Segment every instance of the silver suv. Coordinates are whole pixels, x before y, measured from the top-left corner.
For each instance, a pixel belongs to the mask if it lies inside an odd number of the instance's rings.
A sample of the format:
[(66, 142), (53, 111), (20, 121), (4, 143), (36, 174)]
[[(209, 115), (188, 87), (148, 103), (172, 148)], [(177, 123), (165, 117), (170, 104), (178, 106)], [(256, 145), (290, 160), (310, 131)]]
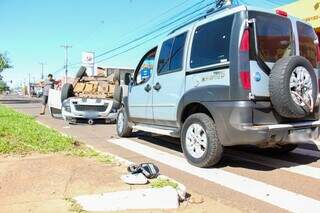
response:
[(130, 136), (133, 129), (181, 138), (181, 145), (185, 156), (190, 163), (199, 167), (209, 167), (218, 163), (226, 146), (250, 144), (280, 152), (288, 152), (296, 148), (297, 139), (307, 139), (319, 136), (318, 127), (320, 123), (319, 119), (318, 82), (319, 46), (316, 34), (311, 26), (293, 17), (289, 17), (284, 11), (267, 11), (244, 6), (226, 8), (206, 15), (170, 33), (164, 41), (144, 55), (134, 73), (129, 89), (128, 97), (124, 98), (122, 102), (123, 107), (118, 114), (117, 121), (117, 131), (119, 136), (124, 137)]

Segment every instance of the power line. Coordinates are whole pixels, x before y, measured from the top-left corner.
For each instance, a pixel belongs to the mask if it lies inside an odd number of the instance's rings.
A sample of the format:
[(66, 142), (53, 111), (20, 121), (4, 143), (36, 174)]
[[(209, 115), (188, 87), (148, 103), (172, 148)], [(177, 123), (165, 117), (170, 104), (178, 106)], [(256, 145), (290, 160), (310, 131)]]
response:
[[(186, 12), (197, 6), (198, 6), (208, 0), (202, 0), (198, 2), (185, 9), (169, 19), (163, 22), (164, 23), (170, 21), (170, 22), (153, 30), (150, 32), (146, 33), (139, 37), (131, 40), (130, 41), (123, 44), (110, 50), (108, 50), (96, 56), (95, 59), (99, 58), (106, 55), (123, 48), (133, 43), (137, 42), (162, 30), (178, 22), (199, 11), (204, 9), (209, 6), (213, 4), (213, 3), (206, 4), (206, 5), (181, 17), (178, 16), (180, 16), (184, 14)], [(81, 62), (77, 62), (77, 63), (72, 64), (69, 66), (73, 66), (81, 64)], [(162, 25), (160, 24), (159, 24), (155, 26)], [(180, 18), (175, 18), (178, 17), (179, 17)]]
[[(177, 23), (194, 14), (212, 5), (213, 3), (206, 4), (206, 5), (185, 15), (181, 17), (178, 16), (180, 16), (184, 14), (186, 12), (202, 3), (203, 3), (207, 0), (203, 0), (191, 6), (180, 12), (170, 19), (169, 18), (170, 22), (147, 33), (134, 39), (129, 42), (128, 42), (110, 50), (104, 52), (104, 53), (100, 54), (94, 58), (98, 58), (123, 48), (131, 44), (141, 40), (154, 34), (172, 25)], [(174, 27), (174, 28), (159, 34), (147, 40), (121, 52), (115, 54), (110, 57), (98, 61), (95, 63), (99, 63), (101, 62), (117, 56), (136, 48), (142, 45), (146, 42), (150, 41), (162, 35), (171, 31), (177, 27), (178, 26)], [(71, 63), (70, 67), (75, 66), (81, 64), (81, 62), (79, 63), (80, 62), (72, 64)], [(172, 22), (172, 18), (173, 18), (177, 18), (173, 20)], [(167, 22), (166, 20), (164, 23)], [(178, 18), (175, 17), (180, 17)]]
[[(105, 55), (110, 53), (127, 46), (131, 44), (132, 43), (136, 42), (155, 33), (159, 31), (160, 30), (164, 29), (177, 22), (184, 19), (185, 18), (193, 14), (197, 11), (192, 11), (192, 12), (185, 15), (168, 23), (161, 27), (155, 29), (150, 32), (136, 38), (117, 47), (110, 50), (104, 52), (96, 56), (95, 58), (98, 58)], [(205, 6), (200, 8), (198, 11), (200, 10), (201, 10), (213, 4), (211, 3)], [(204, 0), (202, 0), (203, 3)]]
[[(138, 44), (123, 51), (106, 58), (100, 60), (95, 63), (100, 63), (102, 62), (118, 56), (130, 51), (145, 44), (145, 43), (155, 39), (156, 38), (161, 36), (169, 32), (170, 32), (178, 27), (179, 26), (176, 26), (174, 27), (159, 34), (158, 34), (155, 36), (143, 41)], [(187, 23), (191, 22), (190, 21), (195, 19), (197, 16), (197, 18), (201, 15), (205, 15), (206, 11), (205, 13), (200, 13), (196, 14), (196, 17), (193, 17), (184, 22)], [(198, 12), (200, 11), (195, 11)]]

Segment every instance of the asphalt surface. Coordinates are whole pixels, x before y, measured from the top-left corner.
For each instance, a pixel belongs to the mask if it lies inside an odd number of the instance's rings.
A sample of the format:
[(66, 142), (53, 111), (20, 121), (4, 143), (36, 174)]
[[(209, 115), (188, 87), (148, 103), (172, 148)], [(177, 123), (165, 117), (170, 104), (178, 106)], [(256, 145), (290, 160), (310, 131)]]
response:
[(115, 125), (98, 124), (91, 126), (86, 124), (68, 125), (62, 120), (52, 118), (48, 115), (39, 117), (40, 105), (40, 100), (13, 96), (0, 96), (0, 104), (4, 104), (19, 111), (33, 116), (42, 123), (63, 133), (71, 136), (103, 152), (114, 154), (135, 163), (152, 162), (160, 167), (161, 173), (169, 176), (183, 183), (191, 190), (209, 197), (221, 203), (245, 212), (320, 212), (320, 143), (316, 141), (302, 141), (298, 149), (289, 154), (279, 155), (263, 152), (258, 149), (250, 147), (237, 147), (227, 148), (221, 163), (214, 168), (206, 169), (199, 169), (191, 166), (184, 160), (178, 140), (166, 137), (140, 132), (135, 133), (133, 137), (126, 139), (121, 139), (116, 136)]

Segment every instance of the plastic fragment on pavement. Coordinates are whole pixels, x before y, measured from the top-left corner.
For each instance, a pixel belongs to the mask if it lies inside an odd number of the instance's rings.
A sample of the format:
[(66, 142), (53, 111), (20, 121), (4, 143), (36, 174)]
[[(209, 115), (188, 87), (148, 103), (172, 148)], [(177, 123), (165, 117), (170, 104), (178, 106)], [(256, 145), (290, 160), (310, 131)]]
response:
[(139, 174), (131, 174), (123, 175), (121, 176), (121, 180), (128, 184), (133, 185), (143, 185), (148, 183), (148, 179), (141, 173), (137, 173)]
[(170, 187), (163, 187), (165, 188), (155, 189), (155, 188), (135, 190), (131, 191), (122, 191), (118, 192), (106, 193), (98, 195), (91, 195), (79, 196), (74, 198), (82, 207), (84, 211), (92, 211), (96, 212), (101, 211), (121, 211), (126, 210), (159, 209), (175, 209), (179, 207), (179, 197), (177, 192), (174, 188)]

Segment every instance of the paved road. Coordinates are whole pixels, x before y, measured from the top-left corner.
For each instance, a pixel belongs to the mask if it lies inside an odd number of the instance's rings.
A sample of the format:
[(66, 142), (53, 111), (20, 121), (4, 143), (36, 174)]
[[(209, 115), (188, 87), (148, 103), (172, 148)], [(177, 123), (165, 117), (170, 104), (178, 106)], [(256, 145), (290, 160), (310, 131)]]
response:
[(149, 161), (156, 163), (160, 168), (162, 173), (170, 176), (183, 183), (191, 190), (210, 197), (215, 200), (244, 212), (320, 212), (320, 142), (305, 141), (300, 144), (298, 149), (292, 153), (281, 156), (258, 152), (259, 150), (247, 147), (228, 148), (221, 163), (217, 167), (209, 169), (200, 169), (189, 165), (184, 159), (179, 145), (179, 141), (166, 137), (139, 132), (129, 139), (121, 139), (116, 136), (114, 125), (100, 125), (90, 126), (83, 124), (69, 126), (62, 120), (53, 119), (48, 116), (38, 116), (39, 108), (39, 101), (34, 99), (20, 98), (10, 96), (0, 97), (0, 104), (4, 103), (17, 110), (34, 116), (41, 122), (90, 145), (101, 151), (114, 154), (133, 162), (139, 163)]

